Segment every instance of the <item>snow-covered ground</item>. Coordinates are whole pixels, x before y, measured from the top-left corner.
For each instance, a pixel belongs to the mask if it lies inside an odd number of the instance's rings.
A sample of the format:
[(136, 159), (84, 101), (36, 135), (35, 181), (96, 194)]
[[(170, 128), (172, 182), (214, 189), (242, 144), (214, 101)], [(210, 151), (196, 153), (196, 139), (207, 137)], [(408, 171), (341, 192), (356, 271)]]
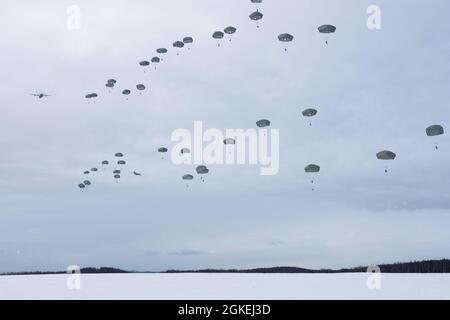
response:
[[(169, 299), (190, 300), (207, 299), (327, 299), (450, 299), (450, 274), (381, 274), (380, 290), (369, 290), (367, 283), (369, 274), (107, 274), (103, 275), (80, 275), (79, 279), (70, 275), (22, 276), (0, 276), (0, 299)], [(80, 290), (68, 290), (68, 282), (72, 288), (81, 285)], [(377, 279), (370, 285), (377, 288)]]

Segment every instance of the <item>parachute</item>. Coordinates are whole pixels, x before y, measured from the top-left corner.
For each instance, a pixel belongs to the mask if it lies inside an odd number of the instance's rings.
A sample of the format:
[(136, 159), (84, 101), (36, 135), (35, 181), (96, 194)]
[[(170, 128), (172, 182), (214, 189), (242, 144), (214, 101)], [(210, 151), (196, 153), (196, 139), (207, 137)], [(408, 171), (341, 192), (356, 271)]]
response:
[(88, 180), (86, 180), (82, 183), (86, 186), (90, 186), (91, 184), (92, 183)]
[(161, 159), (164, 159), (164, 154), (168, 152), (168, 149), (164, 147), (162, 147), (158, 149), (158, 152), (162, 154)]
[(333, 33), (336, 31), (336, 27), (335, 26), (326, 24), (327, 25), (323, 25), (318, 28), (319, 32), (324, 34), (328, 34)]
[(109, 161), (105, 160), (103, 162), (102, 160), (102, 165), (109, 165)]
[[(99, 97), (98, 96), (98, 94), (96, 93), (92, 93), (85, 95), (86, 100), (87, 99), (91, 99)], [(89, 101), (88, 102), (89, 104)], [(95, 101), (94, 102), (95, 104)]]
[(143, 175), (135, 171), (133, 171), (133, 174), (136, 176), (141, 176)]
[[(132, 92), (128, 89), (126, 89), (122, 91), (122, 94), (126, 96), (130, 95), (131, 93)], [(128, 96), (127, 99), (128, 101)]]
[(84, 190), (86, 186), (82, 183), (81, 182), (78, 186), (81, 190), (82, 192)]
[[(388, 161), (395, 160), (396, 156), (396, 154), (395, 153), (391, 151), (388, 151), (384, 150), (386, 151), (381, 151), (376, 154), (377, 159), (379, 160)], [(385, 169), (385, 173), (388, 173), (388, 168), (386, 165)]]
[(173, 43), (173, 47), (178, 48), (182, 48), (184, 47), (184, 43), (180, 41), (177, 41)]
[(228, 138), (224, 140), (224, 144), (227, 145), (234, 145), (236, 144), (236, 140), (231, 138)]
[[(310, 108), (311, 109), (307, 109), (302, 112), (302, 114), (305, 118), (306, 117), (310, 118), (316, 116), (318, 112), (316, 109)], [(312, 126), (312, 122), (311, 121), (309, 125)]]
[(123, 153), (118, 152), (118, 153), (115, 154), (115, 157), (119, 157), (120, 158), (124, 156)]
[[(160, 48), (155, 51), (159, 54), (167, 54), (168, 50), (165, 48)], [(161, 61), (163, 60), (161, 57)]]
[(179, 152), (182, 154), (187, 154), (191, 153), (191, 150), (188, 148), (184, 148)]
[[(151, 60), (152, 63), (157, 64), (159, 64), (161, 60), (160, 58), (155, 56), (155, 58), (154, 56)], [(156, 69), (156, 65), (155, 66), (155, 71)]]
[(444, 133), (444, 128), (440, 125), (434, 125), (432, 126), (431, 126), (426, 129), (426, 133), (428, 137), (443, 135)]
[[(278, 36), (279, 41), (283, 42), (284, 43), (288, 43), (293, 41), (294, 37), (294, 36), (288, 33), (283, 33)], [(285, 46), (285, 51), (287, 51), (287, 46)]]
[(254, 21), (256, 21), (257, 25), (257, 28), (259, 28), (259, 19), (260, 21), (263, 17), (263, 14), (257, 10), (258, 11), (256, 11), (251, 14), (250, 14), (249, 18)]
[(218, 45), (220, 48), (220, 40), (222, 40), (224, 36), (224, 33), (221, 31), (217, 31), (213, 33), (212, 37), (218, 41)]
[(396, 154), (394, 152), (388, 151), (382, 151), (378, 153), (377, 152), (376, 158), (380, 160), (394, 160), (396, 158)]
[[(205, 175), (209, 173), (209, 170), (206, 166), (202, 165), (201, 165), (196, 168), (196, 170), (197, 174), (201, 175)], [(204, 178), (202, 177), (201, 176), (201, 181), (204, 182)]]
[(122, 160), (120, 160), (116, 163), (119, 165), (125, 165), (126, 163), (126, 161)]
[(305, 167), (305, 172), (308, 173), (315, 173), (320, 172), (320, 166), (313, 164), (311, 164)]
[(89, 171), (93, 172), (97, 172), (99, 170), (97, 168), (93, 168)]
[(120, 174), (115, 174), (117, 175), (114, 175), (115, 180), (116, 178), (116, 183), (118, 183), (120, 178), (121, 178)]
[[(315, 164), (311, 164), (307, 166), (306, 166), (304, 170), (305, 170), (305, 173), (311, 174), (315, 174), (320, 172), (321, 167)], [(311, 179), (311, 184), (314, 184), (314, 179), (315, 178)], [(313, 191), (316, 189), (312, 188), (312, 192)]]
[(231, 34), (232, 36), (235, 32), (236, 34), (237, 29), (235, 27), (231, 26), (224, 28), (224, 33), (230, 36), (229, 40), (230, 42), (232, 41)]
[[(184, 47), (184, 43), (181, 41), (177, 41), (173, 43), (173, 47), (176, 48), (180, 49)], [(179, 55), (179, 51), (178, 50), (177, 55)]]
[(121, 172), (121, 170), (115, 170), (114, 169), (113, 174), (120, 174)]
[(184, 181), (187, 181), (186, 187), (189, 188), (189, 184), (188, 182), (193, 180), (194, 179), (193, 175), (189, 174), (184, 175), (182, 178)]
[(110, 88), (114, 87), (117, 82), (115, 79), (108, 79), (106, 85), (106, 87)]
[[(440, 125), (432, 125), (426, 129), (426, 133), (428, 137), (434, 137), (442, 135), (444, 135), (444, 128)], [(435, 143), (435, 149), (438, 150), (439, 148), (439, 147), (438, 143)]]
[(105, 85), (109, 90), (110, 88), (109, 93), (110, 93), (112, 88), (114, 88), (115, 84), (112, 82), (107, 82)]
[[(146, 68), (144, 67), (148, 67), (150, 64), (150, 62), (146, 60), (144, 60), (140, 62), (139, 63), (140, 66)], [(144, 74), (146, 72), (144, 68)]]
[(271, 125), (271, 122), (269, 120), (263, 119), (258, 121), (257, 120), (256, 125), (260, 128), (262, 128), (267, 127)]
[(89, 175), (90, 173), (90, 171), (84, 171), (85, 176), (86, 175)]
[(186, 37), (184, 38), (183, 39), (183, 43), (188, 45), (188, 51), (189, 49), (190, 51), (190, 47), (189, 45), (193, 43), (193, 41), (194, 41), (192, 37)]
[(139, 93), (142, 94), (142, 90), (143, 92), (146, 88), (145, 85), (141, 84), (137, 84), (139, 85), (136, 85), (137, 90), (141, 92)]
[(326, 24), (324, 25), (320, 25), (322, 26), (318, 27), (318, 31), (322, 34), (325, 34), (326, 36), (326, 42), (324, 43), (328, 44), (328, 35), (336, 32), (336, 27), (332, 25)]

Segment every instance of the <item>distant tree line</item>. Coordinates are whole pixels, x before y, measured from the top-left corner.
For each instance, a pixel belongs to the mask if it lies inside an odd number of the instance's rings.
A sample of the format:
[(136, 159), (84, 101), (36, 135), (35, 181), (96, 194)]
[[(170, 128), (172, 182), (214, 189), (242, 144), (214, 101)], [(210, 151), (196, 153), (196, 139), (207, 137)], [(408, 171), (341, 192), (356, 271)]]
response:
[[(292, 267), (283, 267), (259, 268), (243, 270), (233, 269), (215, 269), (193, 270), (188, 271), (182, 270), (168, 270), (167, 273), (356, 273), (367, 272), (369, 266), (359, 266), (361, 267), (340, 269), (335, 270), (331, 269), (323, 269), (317, 270)], [(378, 266), (382, 273), (450, 273), (450, 260), (446, 259), (441, 260), (435, 260), (417, 261), (405, 263), (384, 264)]]
[[(96, 268), (88, 267), (86, 268), (81, 268), (80, 271), (81, 274), (101, 274), (122, 273), (128, 273), (130, 272), (119, 269), (110, 267), (104, 267)], [(7, 273), (3, 273), (0, 275), (44, 275), (61, 274), (65, 274), (68, 272), (64, 271), (57, 271), (53, 272), (45, 271), (34, 271), (32, 272), (25, 272)]]
[[(317, 273), (356, 273), (367, 272), (368, 266), (362, 266), (354, 268), (349, 268), (333, 270), (334, 269), (323, 269), (317, 270), (294, 267), (286, 267), (278, 266), (280, 267), (247, 269), (242, 270), (236, 269), (214, 269), (192, 270), (169, 270), (162, 273), (261, 273)], [(417, 261), (405, 263), (383, 264), (378, 266), (382, 273), (450, 273), (450, 260), (446, 259), (440, 260), (433, 260)], [(132, 271), (127, 271), (120, 269), (108, 267), (93, 268), (89, 267), (80, 269), (82, 274), (98, 274), (137, 273)], [(0, 275), (39, 275), (62, 274), (66, 274), (66, 271), (48, 272), (37, 271), (35, 272), (28, 272), (6, 273)], [(151, 272), (142, 272), (146, 274)]]

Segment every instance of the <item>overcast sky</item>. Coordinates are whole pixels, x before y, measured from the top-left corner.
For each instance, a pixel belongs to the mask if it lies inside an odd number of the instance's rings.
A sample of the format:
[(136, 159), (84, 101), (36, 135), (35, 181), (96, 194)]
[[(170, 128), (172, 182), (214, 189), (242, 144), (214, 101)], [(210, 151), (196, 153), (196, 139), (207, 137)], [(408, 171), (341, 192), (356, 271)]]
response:
[[(264, 16), (259, 29), (248, 17), (257, 7), (248, 0), (36, 1), (2, 0), (0, 6), (1, 51), (0, 98), (0, 272), (31, 270), (61, 270), (70, 265), (89, 266), (111, 266), (134, 270), (163, 270), (173, 268), (243, 268), (288, 265), (314, 268), (351, 266), (432, 258), (450, 257), (450, 143), (447, 135), (437, 139), (425, 137), (425, 127), (436, 123), (450, 129), (450, 74), (449, 1), (387, 0), (368, 1), (266, 0), (259, 7)], [(252, 128), (261, 117), (272, 120), (272, 128), (280, 130), (280, 173), (275, 176), (260, 176), (258, 166), (213, 166), (205, 184), (196, 179), (188, 190), (180, 177), (195, 170), (193, 166), (175, 166), (168, 158), (162, 160), (156, 149), (163, 145), (171, 147), (170, 134), (178, 128), (192, 129), (195, 120), (202, 120), (205, 127), (221, 129)], [(107, 170), (90, 177), (94, 185), (86, 192), (80, 192), (76, 185), (83, 180), (83, 171), (99, 165), (119, 151), (124, 153), (129, 164), (118, 185)], [(159, 67), (144, 73), (137, 62), (153, 57), (158, 47), (170, 48)], [(381, 7), (382, 30), (368, 30), (366, 8), (373, 3)], [(68, 30), (66, 8), (77, 4), (81, 10), (81, 30)], [(387, 175), (374, 154), (384, 149), (395, 151), (398, 156)], [(238, 29), (231, 42), (225, 39), (219, 49), (211, 34), (231, 24)], [(314, 193), (303, 169), (310, 162), (322, 165)], [(327, 45), (316, 27), (329, 22), (338, 28)], [(314, 106), (320, 111), (311, 128), (301, 116), (302, 109)], [(177, 54), (170, 44), (191, 35), (195, 44)], [(150, 89), (141, 96), (133, 92), (127, 101), (119, 92), (126, 88), (133, 89), (142, 82)], [(290, 32), (296, 37), (286, 53), (276, 35)], [(109, 94), (104, 86), (108, 78), (118, 79), (117, 87)], [(28, 95), (41, 90), (53, 96), (40, 100)], [(87, 103), (84, 94), (98, 92), (97, 103)], [(142, 171), (143, 177), (133, 177), (132, 170)], [(434, 149), (434, 142), (440, 142), (440, 151)]]

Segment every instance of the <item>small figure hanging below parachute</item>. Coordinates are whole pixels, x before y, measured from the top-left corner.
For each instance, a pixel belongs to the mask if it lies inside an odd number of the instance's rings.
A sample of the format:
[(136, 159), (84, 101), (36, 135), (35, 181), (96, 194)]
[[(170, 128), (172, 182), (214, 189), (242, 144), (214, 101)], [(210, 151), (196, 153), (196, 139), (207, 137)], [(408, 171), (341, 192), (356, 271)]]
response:
[[(429, 137), (435, 137), (439, 136), (444, 135), (444, 128), (440, 125), (432, 125), (426, 129), (426, 135)], [(435, 143), (435, 149), (438, 150), (439, 150), (439, 145), (436, 141)]]

